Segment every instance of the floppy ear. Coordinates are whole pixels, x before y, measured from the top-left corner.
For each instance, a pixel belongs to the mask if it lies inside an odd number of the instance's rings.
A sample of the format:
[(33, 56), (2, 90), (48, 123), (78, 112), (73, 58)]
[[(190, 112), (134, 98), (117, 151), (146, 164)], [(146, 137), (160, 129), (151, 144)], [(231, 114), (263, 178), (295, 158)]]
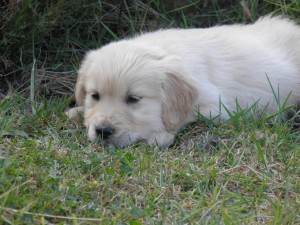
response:
[(193, 106), (198, 94), (197, 90), (189, 83), (179, 76), (174, 74), (168, 74), (167, 79), (164, 85), (163, 84), (164, 95), (162, 107), (162, 119), (164, 123), (166, 130), (170, 132), (175, 132), (179, 130), (184, 124), (186, 118), (188, 114), (193, 113)]
[(86, 94), (86, 91), (84, 85), (84, 79), (83, 75), (79, 72), (78, 74), (75, 90), (75, 98), (78, 105), (78, 106), (82, 106), (83, 105)]
[(74, 118), (76, 118), (80, 115), (78, 114), (82, 114), (84, 110), (83, 104), (86, 93), (83, 81), (83, 76), (82, 76), (79, 71), (78, 75), (75, 90), (75, 100), (76, 98), (77, 107), (72, 108), (65, 112), (67, 116), (71, 119)]
[(80, 68), (78, 72), (78, 75), (75, 90), (75, 98), (78, 105), (78, 106), (82, 106), (84, 104), (84, 100), (86, 95), (85, 82), (85, 78), (88, 74), (88, 69), (89, 71), (90, 66), (93, 62), (95, 57), (96, 51), (92, 50), (93, 51), (89, 51), (85, 56), (80, 66)]

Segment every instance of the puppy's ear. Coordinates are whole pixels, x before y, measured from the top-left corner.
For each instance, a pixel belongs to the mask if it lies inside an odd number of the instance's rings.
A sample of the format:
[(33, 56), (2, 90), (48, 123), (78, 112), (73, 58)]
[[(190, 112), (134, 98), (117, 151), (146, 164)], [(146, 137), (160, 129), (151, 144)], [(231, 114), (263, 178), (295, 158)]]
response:
[(86, 95), (86, 91), (85, 87), (86, 77), (88, 76), (88, 72), (91, 65), (95, 59), (95, 51), (89, 51), (85, 56), (81, 64), (79, 69), (78, 74), (75, 90), (75, 98), (78, 105), (78, 106), (82, 106), (84, 104), (84, 100)]
[(75, 89), (75, 98), (78, 106), (82, 106), (83, 105), (86, 94), (86, 91), (84, 85), (84, 77), (79, 71), (78, 75)]
[(162, 107), (162, 119), (164, 123), (166, 130), (173, 133), (179, 130), (184, 124), (184, 122), (189, 113), (193, 113), (193, 106), (198, 94), (197, 90), (188, 81), (184, 80), (181, 76), (173, 74), (168, 74), (167, 79), (164, 85), (163, 84), (164, 95)]

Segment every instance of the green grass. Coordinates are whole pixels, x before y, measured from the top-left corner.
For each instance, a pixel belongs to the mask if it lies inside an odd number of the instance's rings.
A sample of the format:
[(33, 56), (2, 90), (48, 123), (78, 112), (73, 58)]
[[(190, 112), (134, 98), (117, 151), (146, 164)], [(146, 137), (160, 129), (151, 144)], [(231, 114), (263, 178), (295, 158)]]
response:
[[(254, 20), (271, 12), (286, 14), (298, 22), (300, 18), (300, 4), (296, 1), (266, 0), (261, 1), (253, 0), (247, 1), (248, 9), (243, 9), (239, 2), (229, 1), (156, 0), (142, 1), (88, 1), (34, 1), (24, 0), (18, 6), (12, 1), (9, 7), (0, 6), (0, 65), (0, 172), (0, 224), (194, 224), (300, 224), (300, 142), (298, 118), (294, 117), (283, 123), (280, 118), (285, 108), (283, 101), (278, 113), (273, 115), (263, 115), (256, 121), (252, 112), (256, 107), (244, 111), (237, 106), (237, 111), (228, 122), (217, 125), (210, 119), (199, 116), (199, 121), (188, 126), (179, 133), (173, 146), (162, 149), (140, 143), (121, 149), (105, 148), (100, 144), (89, 142), (82, 119), (69, 120), (64, 113), (70, 103), (67, 98), (75, 83), (75, 72), (86, 50), (100, 46), (110, 41), (134, 34), (142, 30), (151, 30), (163, 27), (200, 27)], [(250, 12), (251, 18), (244, 15)], [(278, 91), (274, 88), (274, 97)]]
[(238, 114), (235, 119), (219, 125), (213, 125), (199, 121), (182, 130), (179, 134), (174, 146), (167, 149), (160, 149), (141, 143), (121, 149), (105, 148), (100, 144), (88, 142), (81, 119), (70, 121), (64, 114), (68, 101), (59, 99), (43, 100), (41, 104), (34, 106), (35, 110), (21, 97), (16, 96), (1, 102), (0, 107), (0, 223), (5, 224), (169, 224), (300, 224), (300, 146), (299, 133), (292, 129), (292, 123), (276, 123), (271, 125), (263, 119), (255, 120), (245, 113)]

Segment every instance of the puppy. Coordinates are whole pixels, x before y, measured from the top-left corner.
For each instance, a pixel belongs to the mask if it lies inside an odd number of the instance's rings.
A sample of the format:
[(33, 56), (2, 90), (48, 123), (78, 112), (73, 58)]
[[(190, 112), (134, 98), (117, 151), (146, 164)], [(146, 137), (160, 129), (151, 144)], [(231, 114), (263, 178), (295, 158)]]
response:
[[(268, 17), (260, 19), (252, 25), (239, 25), (219, 26), (206, 29), (176, 29), (162, 30), (111, 43), (99, 49), (88, 52), (85, 57), (79, 70), (75, 96), (79, 107), (69, 111), (69, 116), (74, 116), (79, 111), (83, 111), (85, 124), (88, 128), (88, 135), (91, 140), (101, 137), (106, 144), (111, 144), (117, 147), (123, 147), (140, 140), (146, 140), (150, 145), (167, 146), (173, 142), (174, 136), (178, 130), (191, 121), (195, 121), (198, 113), (208, 117), (220, 116), (224, 120), (230, 118), (228, 114), (236, 111), (237, 101), (241, 108), (246, 108), (255, 103), (257, 107), (272, 112), (277, 110), (279, 102), (287, 101), (288, 105), (295, 104), (300, 96), (300, 28), (290, 21), (281, 17)], [(278, 96), (273, 96), (276, 89)]]

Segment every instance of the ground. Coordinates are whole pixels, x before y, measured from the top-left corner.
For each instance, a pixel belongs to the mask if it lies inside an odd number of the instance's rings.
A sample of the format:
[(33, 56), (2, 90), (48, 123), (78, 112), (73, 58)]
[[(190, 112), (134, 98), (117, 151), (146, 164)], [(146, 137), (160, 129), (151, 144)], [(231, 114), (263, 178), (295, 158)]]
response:
[(273, 124), (267, 123), (267, 116), (255, 121), (251, 115), (241, 113), (223, 124), (216, 125), (210, 121), (201, 120), (183, 129), (179, 134), (174, 145), (168, 148), (162, 149), (141, 143), (120, 149), (105, 147), (99, 142), (89, 142), (81, 120), (69, 120), (64, 113), (68, 104), (66, 100), (56, 99), (46, 100), (39, 105), (30, 105), (21, 97), (15, 96), (0, 103), (0, 147), (0, 174), (1, 222), (6, 224), (160, 224), (300, 224), (300, 170), (299, 133), (293, 127), (293, 122), (282, 123), (273, 116)]

